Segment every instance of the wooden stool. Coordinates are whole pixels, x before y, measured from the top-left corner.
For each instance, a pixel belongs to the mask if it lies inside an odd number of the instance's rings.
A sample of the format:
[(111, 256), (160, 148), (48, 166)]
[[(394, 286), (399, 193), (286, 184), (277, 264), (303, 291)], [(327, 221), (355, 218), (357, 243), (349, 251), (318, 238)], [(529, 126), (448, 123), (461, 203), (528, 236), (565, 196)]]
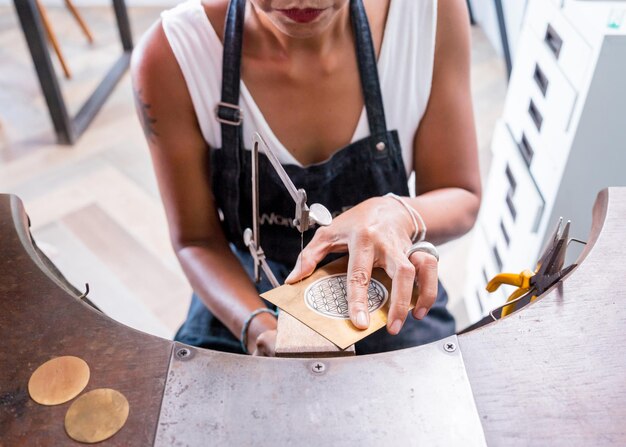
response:
[[(59, 44), (53, 31), (51, 23), (47, 14), (47, 12), (40, 0), (35, 0), (42, 19), (42, 22), (45, 28), (49, 40), (57, 56), (67, 79), (71, 79), (71, 73), (60, 48)], [(93, 38), (89, 29), (73, 3), (71, 0), (65, 0), (65, 4), (78, 23), (90, 44), (93, 43)]]

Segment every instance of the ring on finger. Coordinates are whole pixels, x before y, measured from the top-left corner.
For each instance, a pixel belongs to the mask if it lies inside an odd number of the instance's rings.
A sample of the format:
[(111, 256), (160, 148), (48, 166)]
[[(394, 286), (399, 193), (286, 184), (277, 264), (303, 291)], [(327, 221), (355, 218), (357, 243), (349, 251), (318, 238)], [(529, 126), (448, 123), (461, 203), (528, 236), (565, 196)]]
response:
[(439, 254), (437, 250), (433, 244), (426, 241), (420, 241), (422, 242), (417, 242), (410, 246), (407, 251), (406, 256), (410, 258), (411, 255), (416, 252), (423, 252), (431, 255), (435, 257), (438, 262), (439, 260)]

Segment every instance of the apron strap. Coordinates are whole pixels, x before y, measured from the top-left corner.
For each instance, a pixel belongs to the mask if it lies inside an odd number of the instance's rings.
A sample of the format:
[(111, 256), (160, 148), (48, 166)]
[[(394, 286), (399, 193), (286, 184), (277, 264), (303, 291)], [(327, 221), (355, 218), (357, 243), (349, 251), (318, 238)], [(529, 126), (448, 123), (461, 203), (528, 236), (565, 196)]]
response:
[(221, 123), (222, 143), (222, 148), (229, 150), (238, 166), (241, 141), (241, 127), (243, 117), (239, 105), (243, 28), (245, 12), (246, 0), (231, 0), (229, 4), (226, 18), (224, 40), (221, 101), (216, 108), (217, 119)]
[(381, 137), (387, 133), (387, 128), (382, 97), (379, 80), (377, 64), (375, 52), (367, 16), (363, 5), (362, 0), (350, 0), (351, 18), (353, 22), (353, 29), (356, 41), (356, 49), (362, 88), (371, 135)]
[(239, 214), (241, 181), (241, 160), (243, 148), (242, 115), (239, 106), (242, 41), (246, 0), (230, 0), (225, 23), (224, 40), (221, 101), (216, 108), (217, 119), (221, 124), (222, 147), (219, 151), (223, 162), (221, 180), (227, 186), (220, 188), (222, 192), (222, 210), (224, 214), (224, 221), (227, 231), (233, 237), (242, 233)]

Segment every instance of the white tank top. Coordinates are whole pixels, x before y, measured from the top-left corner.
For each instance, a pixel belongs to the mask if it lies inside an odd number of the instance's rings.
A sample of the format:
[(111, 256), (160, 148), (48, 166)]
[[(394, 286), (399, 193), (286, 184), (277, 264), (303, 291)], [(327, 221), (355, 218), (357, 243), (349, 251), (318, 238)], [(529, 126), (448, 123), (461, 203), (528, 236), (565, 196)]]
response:
[[(398, 131), (407, 177), (413, 170), (413, 142), (420, 122), (427, 106), (431, 90), (437, 17), (437, 0), (391, 0), (381, 48), (377, 63), (388, 129)], [(184, 76), (203, 137), (211, 148), (219, 149), (221, 145), (220, 124), (215, 117), (215, 109), (221, 98), (222, 43), (207, 17), (200, 0), (189, 0), (161, 13), (162, 25), (167, 39)], [(275, 136), (243, 81), (241, 81), (240, 104), (243, 114), (243, 134), (246, 147), (251, 147), (253, 132), (259, 132), (275, 151), (282, 164), (301, 165)], [(369, 135), (369, 127), (364, 107), (351, 141), (355, 142)]]

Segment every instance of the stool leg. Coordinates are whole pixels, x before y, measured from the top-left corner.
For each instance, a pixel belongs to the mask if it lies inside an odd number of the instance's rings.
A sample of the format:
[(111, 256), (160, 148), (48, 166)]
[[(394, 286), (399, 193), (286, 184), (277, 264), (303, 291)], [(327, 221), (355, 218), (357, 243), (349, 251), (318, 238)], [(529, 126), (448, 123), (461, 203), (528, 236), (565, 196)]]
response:
[(45, 8), (39, 0), (35, 0), (40, 13), (44, 27), (46, 31), (49, 40), (52, 45), (55, 52), (58, 58), (64, 72), (66, 78), (69, 79), (71, 78), (71, 73), (66, 63), (57, 40), (55, 35), (53, 31)]
[(65, 4), (78, 23), (80, 27), (85, 35), (89, 43), (93, 43), (93, 38), (91, 33), (87, 25), (71, 0), (65, 0)]

